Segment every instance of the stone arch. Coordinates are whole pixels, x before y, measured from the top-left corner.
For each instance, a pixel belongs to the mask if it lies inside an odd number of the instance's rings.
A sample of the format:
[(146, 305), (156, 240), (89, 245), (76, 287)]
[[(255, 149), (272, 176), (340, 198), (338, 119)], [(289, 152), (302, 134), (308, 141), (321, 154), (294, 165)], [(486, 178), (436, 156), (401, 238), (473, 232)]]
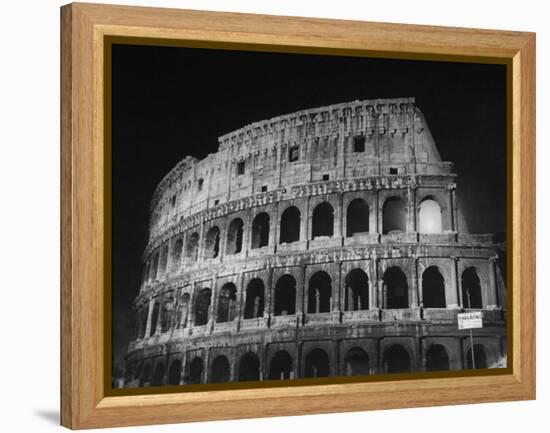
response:
[(247, 286), (246, 293), (245, 308), (244, 315), (244, 319), (248, 319), (262, 317), (264, 313), (264, 285), (263, 281), (259, 278), (254, 278), (249, 281)]
[(406, 228), (407, 212), (405, 200), (401, 197), (393, 196), (385, 200), (382, 208), (383, 214), (382, 222), (383, 234), (389, 234), (395, 232), (405, 232)]
[(409, 308), (407, 278), (401, 269), (396, 266), (392, 266), (385, 271), (383, 276), (385, 309), (391, 309)]
[(319, 313), (330, 312), (331, 310), (332, 282), (329, 274), (323, 271), (318, 271), (310, 277), (308, 293), (308, 313)]
[(285, 274), (278, 279), (276, 284), (275, 291), (274, 316), (295, 314), (296, 306), (296, 280), (291, 274)]
[(323, 236), (333, 236), (334, 232), (334, 210), (331, 204), (327, 202), (322, 202), (315, 207), (313, 211), (312, 218), (312, 238)]
[(324, 377), (328, 377), (330, 374), (330, 362), (329, 357), (325, 351), (321, 349), (317, 348), (312, 350), (307, 354), (305, 362), (305, 368), (304, 377), (309, 378)]
[(196, 261), (198, 257), (199, 233), (195, 232), (188, 237), (186, 245), (186, 258), (191, 261)]
[(252, 237), (251, 248), (253, 249), (268, 246), (269, 242), (270, 223), (270, 219), (269, 214), (265, 212), (260, 212), (254, 219), (252, 225)]
[(164, 384), (164, 376), (165, 370), (164, 363), (160, 362), (159, 361), (155, 367), (155, 368), (153, 376), (151, 383), (152, 386), (159, 386)]
[(204, 367), (203, 361), (200, 357), (196, 357), (189, 363), (189, 367), (188, 384), (199, 384), (202, 382), (202, 378)]
[(146, 363), (143, 369), (143, 372), (140, 378), (139, 386), (142, 387), (150, 383), (151, 367), (151, 363)]
[(290, 206), (284, 210), (281, 216), (280, 233), (280, 243), (291, 243), (300, 240), (300, 222), (301, 216), (300, 212), (296, 206)]
[(244, 224), (242, 218), (236, 218), (231, 221), (228, 227), (226, 249), (226, 254), (236, 254), (242, 252), (243, 234), (243, 230)]
[(213, 361), (211, 365), (210, 376), (210, 383), (225, 383), (230, 381), (230, 364), (226, 356), (222, 355), (218, 355)]
[(293, 367), (293, 363), (291, 355), (285, 350), (277, 351), (271, 360), (270, 368), (269, 379), (274, 380), (280, 380), (291, 379), (292, 375)]
[(195, 325), (198, 326), (206, 325), (209, 320), (209, 311), (211, 300), (211, 289), (207, 288), (203, 288), (199, 293), (195, 302)]
[(351, 201), (347, 207), (346, 222), (346, 236), (351, 237), (356, 234), (367, 233), (369, 232), (369, 207), (366, 201), (360, 198), (356, 198)]
[(231, 282), (227, 282), (229, 283), (224, 284), (220, 291), (218, 301), (218, 307), (216, 321), (218, 323), (222, 323), (232, 321), (234, 318), (235, 307), (236, 301), (236, 292), (237, 290), (235, 284)]
[(174, 269), (178, 269), (180, 264), (183, 251), (183, 240), (181, 236), (180, 235), (175, 241), (172, 248), (171, 256), (171, 260), (172, 268)]
[(367, 274), (362, 269), (356, 268), (350, 271), (346, 276), (345, 281), (345, 310), (348, 311), (369, 310), (369, 282)]
[(445, 281), (443, 276), (437, 266), (429, 266), (422, 274), (422, 299), (424, 308), (446, 308), (445, 285)]
[(450, 369), (449, 357), (446, 349), (443, 345), (439, 344), (434, 344), (429, 347), (426, 353), (426, 371), (446, 371)]
[(220, 245), (220, 229), (216, 226), (212, 226), (207, 233), (205, 241), (205, 258), (214, 258), (218, 257), (219, 253)]
[(467, 353), (467, 369), (473, 369), (474, 361), (476, 369), (488, 368), (487, 352), (483, 344), (474, 344), (473, 359), (472, 356), (472, 348), (470, 347)]
[(152, 316), (151, 321), (151, 330), (150, 335), (154, 335), (159, 327), (158, 319), (160, 312), (160, 303), (159, 301), (155, 301), (153, 308)]
[(367, 375), (369, 374), (369, 359), (368, 355), (366, 351), (359, 347), (355, 347), (348, 350), (344, 359), (345, 373), (346, 376)]
[(476, 268), (472, 266), (465, 268), (462, 274), (461, 278), (462, 296), (463, 308), (472, 308), (479, 309), (483, 308), (481, 282)]
[(174, 360), (171, 364), (169, 369), (168, 380), (168, 384), (173, 385), (179, 385), (181, 380), (182, 364), (180, 360)]
[(394, 344), (385, 350), (383, 356), (383, 364), (385, 373), (396, 373), (411, 372), (411, 360), (410, 356), (408, 352), (402, 345), (398, 344)]
[(260, 361), (257, 355), (253, 352), (249, 352), (241, 357), (239, 364), (238, 381), (256, 381), (260, 380)]
[(418, 232), (424, 234), (435, 234), (442, 233), (442, 210), (440, 204), (433, 196), (429, 195), (422, 199), (419, 207), (418, 220)]

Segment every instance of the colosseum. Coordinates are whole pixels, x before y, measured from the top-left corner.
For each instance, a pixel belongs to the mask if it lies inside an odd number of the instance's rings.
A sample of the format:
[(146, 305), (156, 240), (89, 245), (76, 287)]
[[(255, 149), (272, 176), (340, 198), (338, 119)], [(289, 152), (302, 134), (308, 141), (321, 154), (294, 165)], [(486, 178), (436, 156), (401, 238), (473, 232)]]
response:
[[(250, 381), (471, 369), (473, 356), (476, 368), (494, 367), (506, 356), (506, 293), (504, 281), (504, 242), (497, 242), (493, 234), (470, 234), (456, 194), (456, 177), (452, 162), (442, 161), (424, 116), (411, 97), (357, 101), (305, 110), (254, 123), (220, 137), (218, 151), (201, 160), (187, 155), (159, 183), (151, 200), (148, 243), (143, 253), (142, 285), (135, 301), (136, 329), (126, 357), (125, 387)], [(457, 329), (457, 312), (482, 311), (484, 328), (474, 330), (473, 348), (467, 331)]]

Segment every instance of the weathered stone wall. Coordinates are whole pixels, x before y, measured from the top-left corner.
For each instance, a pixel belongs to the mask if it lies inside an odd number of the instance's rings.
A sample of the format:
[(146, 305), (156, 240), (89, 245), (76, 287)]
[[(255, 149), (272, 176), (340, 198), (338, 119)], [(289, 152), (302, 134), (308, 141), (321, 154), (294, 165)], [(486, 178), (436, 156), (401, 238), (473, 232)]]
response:
[[(253, 124), (220, 138), (220, 150), (201, 161), (187, 157), (163, 179), (152, 200), (149, 242), (143, 254), (144, 265), (140, 293), (135, 302), (137, 322), (135, 340), (131, 342), (127, 362), (128, 385), (210, 382), (431, 370), (468, 368), (469, 341), (463, 331), (457, 331), (456, 314), (466, 308), (484, 311), (485, 328), (476, 331), (476, 356), (488, 367), (506, 354), (505, 333), (506, 291), (497, 260), (501, 246), (494, 244), (492, 236), (468, 234), (456, 196), (456, 177), (449, 162), (442, 162), (423, 116), (411, 98), (355, 102), (308, 110)], [(427, 202), (435, 210), (427, 217)]]

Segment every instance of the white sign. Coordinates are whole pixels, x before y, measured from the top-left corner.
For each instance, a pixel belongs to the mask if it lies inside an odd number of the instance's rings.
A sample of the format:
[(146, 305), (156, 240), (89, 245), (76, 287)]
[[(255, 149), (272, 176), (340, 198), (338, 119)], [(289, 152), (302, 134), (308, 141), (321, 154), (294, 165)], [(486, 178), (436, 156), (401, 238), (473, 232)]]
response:
[(466, 329), (481, 328), (483, 327), (482, 318), (482, 312), (467, 312), (465, 313), (461, 313), (457, 314), (458, 325), (458, 329)]

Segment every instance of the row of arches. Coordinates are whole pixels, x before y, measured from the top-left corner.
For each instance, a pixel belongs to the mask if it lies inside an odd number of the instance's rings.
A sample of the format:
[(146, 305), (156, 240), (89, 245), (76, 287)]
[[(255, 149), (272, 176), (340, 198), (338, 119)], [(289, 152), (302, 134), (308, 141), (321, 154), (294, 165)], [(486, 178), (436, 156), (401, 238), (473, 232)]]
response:
[[(190, 262), (198, 260), (200, 236), (198, 232), (193, 232), (187, 237), (185, 249), (182, 236), (174, 242), (169, 253), (167, 244), (154, 254), (146, 266), (144, 281), (153, 281), (167, 271), (168, 255), (171, 254), (171, 263), (180, 263), (183, 255)], [(388, 234), (407, 231), (407, 222), (408, 208), (404, 197), (393, 196), (386, 199), (382, 207), (382, 234)], [(346, 207), (346, 238), (370, 232), (370, 222), (370, 210), (367, 201), (361, 198), (354, 198)], [(427, 196), (420, 203), (418, 214), (418, 232), (423, 233), (442, 233), (442, 220), (441, 207), (433, 196)], [(334, 236), (335, 212), (333, 206), (327, 201), (318, 204), (314, 207), (311, 217), (311, 238), (330, 237)], [(278, 244), (286, 244), (300, 241), (302, 218), (300, 210), (295, 206), (289, 206), (281, 213)], [(252, 221), (250, 246), (251, 250), (268, 246), (270, 242), (270, 215), (266, 212), (260, 212)], [(227, 227), (224, 255), (240, 254), (244, 247), (244, 221), (240, 218), (234, 218)], [(215, 225), (208, 229), (204, 238), (203, 258), (210, 259), (219, 257), (222, 253), (221, 230)]]
[[(378, 295), (375, 282), (370, 282), (367, 274), (362, 268), (355, 268), (348, 272), (344, 279), (344, 288), (343, 311), (369, 310), (373, 308), (394, 309), (410, 308), (408, 279), (400, 267), (393, 266), (386, 269), (382, 277), (381, 291)], [(203, 287), (198, 291), (193, 306), (190, 305), (191, 296), (187, 293), (183, 294), (178, 310), (171, 314), (176, 314), (176, 319), (170, 320), (168, 312), (163, 311), (164, 305), (156, 301), (152, 314), (151, 336), (158, 330), (163, 332), (167, 330), (172, 323), (174, 327), (186, 327), (189, 323), (189, 314), (194, 313), (193, 326), (207, 325), (213, 313), (215, 323), (231, 322), (237, 318), (242, 310), (238, 306), (236, 285), (232, 282), (226, 282), (219, 291), (215, 311), (211, 311), (211, 306), (213, 293), (211, 288)], [(327, 313), (334, 310), (333, 303), (337, 293), (334, 289), (334, 283), (328, 272), (319, 271), (310, 276), (304, 291), (305, 301), (304, 307), (307, 314)], [(428, 266), (421, 275), (421, 307), (426, 308), (447, 308), (445, 277), (437, 266)], [(273, 291), (273, 306), (270, 314), (277, 316), (294, 315), (297, 311), (298, 282), (292, 274), (284, 274), (277, 279)], [(244, 295), (244, 303), (241, 314), (243, 319), (251, 319), (264, 317), (266, 306), (266, 287), (262, 278), (253, 278), (247, 283)], [(483, 309), (481, 281), (475, 267), (468, 267), (462, 272), (461, 279), (462, 300), (464, 308)], [(143, 339), (145, 332), (144, 314), (139, 314), (138, 318), (139, 326), (138, 337)]]
[[(241, 356), (236, 365), (234, 378), (229, 356), (221, 355), (216, 356), (211, 363), (207, 378), (205, 381), (205, 364), (201, 356), (195, 356), (188, 362), (184, 374), (182, 362), (178, 359), (172, 361), (166, 373), (164, 362), (158, 362), (151, 375), (151, 365), (147, 364), (143, 370), (137, 369), (135, 375), (141, 387), (148, 383), (154, 386), (166, 384), (175, 385), (182, 383), (190, 384), (211, 383), (225, 383), (233, 380), (238, 381), (283, 380), (295, 378), (296, 368), (295, 361), (287, 350), (279, 350), (272, 356), (264, 377), (259, 356), (253, 352), (248, 352)], [(381, 356), (379, 368), (375, 368), (377, 360), (361, 347), (352, 347), (346, 351), (340, 369), (333, 368), (328, 352), (321, 348), (314, 348), (305, 355), (302, 374), (302, 378), (321, 378), (333, 375), (350, 376), (365, 376), (377, 371), (383, 374), (412, 372), (416, 370), (412, 359), (407, 349), (402, 344), (393, 344), (385, 349)], [(451, 369), (450, 357), (444, 344), (432, 344), (426, 351), (423, 362), (425, 371), (447, 371)], [(476, 344), (467, 350), (465, 369), (477, 368), (489, 368), (486, 348), (481, 344)]]

